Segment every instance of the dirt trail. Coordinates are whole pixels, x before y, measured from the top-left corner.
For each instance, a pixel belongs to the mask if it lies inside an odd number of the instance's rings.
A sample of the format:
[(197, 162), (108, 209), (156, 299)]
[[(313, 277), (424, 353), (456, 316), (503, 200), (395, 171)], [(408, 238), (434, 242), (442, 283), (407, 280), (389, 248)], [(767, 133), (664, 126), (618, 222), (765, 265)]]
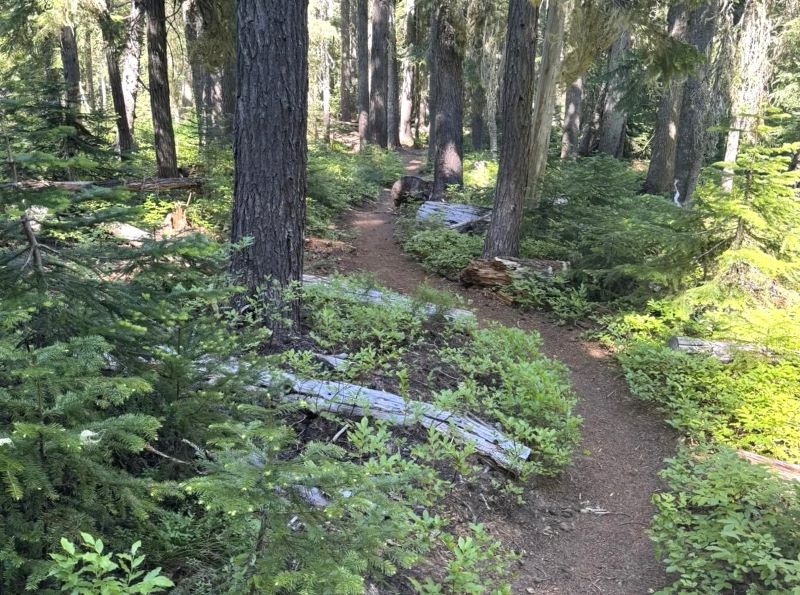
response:
[[(620, 370), (608, 353), (598, 346), (582, 340), (577, 332), (554, 325), (543, 315), (523, 313), (499, 302), (491, 295), (430, 276), (403, 254), (394, 237), (396, 216), (387, 190), (378, 202), (354, 213), (346, 224), (358, 232), (355, 253), (346, 256), (339, 267), (345, 272), (370, 271), (389, 288), (411, 294), (422, 283), (463, 295), (482, 323), (493, 321), (541, 333), (546, 354), (568, 365), (574, 389), (579, 397), (578, 413), (584, 418), (582, 443), (573, 465), (557, 479), (537, 481), (526, 493), (526, 505), (509, 512), (499, 512), (485, 524), (520, 551), (525, 551), (513, 592), (567, 594), (596, 593), (632, 594), (649, 593), (668, 583), (645, 532), (653, 513), (650, 496), (662, 486), (657, 474), (674, 450), (675, 436), (660, 418), (631, 396)], [(421, 164), (418, 154), (409, 152), (403, 154), (407, 172), (417, 172)]]

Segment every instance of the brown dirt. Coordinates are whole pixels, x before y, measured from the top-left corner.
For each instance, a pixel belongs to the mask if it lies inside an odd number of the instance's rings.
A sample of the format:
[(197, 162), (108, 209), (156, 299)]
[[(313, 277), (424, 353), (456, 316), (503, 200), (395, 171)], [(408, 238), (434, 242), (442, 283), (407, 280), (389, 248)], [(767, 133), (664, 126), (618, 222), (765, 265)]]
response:
[[(514, 593), (578, 594), (583, 593), (635, 594), (653, 592), (669, 582), (645, 532), (653, 514), (651, 495), (663, 487), (657, 475), (665, 458), (674, 453), (675, 437), (660, 417), (631, 396), (621, 372), (609, 353), (599, 346), (582, 339), (579, 332), (554, 325), (545, 315), (524, 313), (503, 304), (489, 294), (438, 278), (430, 278), (419, 266), (403, 254), (395, 239), (395, 213), (386, 189), (377, 203), (353, 212), (344, 225), (356, 231), (355, 252), (344, 256), (338, 266), (344, 272), (368, 271), (389, 288), (412, 294), (421, 283), (462, 295), (484, 325), (492, 321), (540, 333), (546, 355), (563, 362), (569, 369), (574, 390), (579, 398), (578, 413), (584, 418), (582, 444), (571, 467), (556, 479), (538, 480), (526, 490), (526, 505), (514, 509), (479, 515), (489, 530), (523, 555), (514, 585)], [(405, 152), (403, 156), (408, 173), (416, 173), (421, 165), (419, 153)]]

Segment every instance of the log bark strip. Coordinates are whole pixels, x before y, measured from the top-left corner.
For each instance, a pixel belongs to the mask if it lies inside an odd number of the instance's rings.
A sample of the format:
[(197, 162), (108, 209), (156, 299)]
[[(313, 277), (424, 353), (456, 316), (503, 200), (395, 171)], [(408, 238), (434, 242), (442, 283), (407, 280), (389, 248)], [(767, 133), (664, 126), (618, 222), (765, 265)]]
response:
[(743, 352), (754, 353), (769, 356), (775, 356), (776, 354), (769, 350), (761, 346), (745, 344), (738, 344), (721, 341), (704, 340), (695, 338), (675, 336), (670, 339), (668, 344), (671, 349), (675, 351), (681, 351), (690, 354), (705, 354), (716, 358), (723, 363), (729, 363), (733, 361), (738, 352)]
[(757, 464), (766, 466), (783, 479), (791, 481), (800, 481), (800, 465), (793, 464), (762, 456), (748, 451), (738, 450), (736, 455), (752, 464)]
[[(412, 425), (419, 424), (463, 441), (473, 443), (477, 452), (489, 458), (504, 469), (514, 470), (519, 464), (530, 457), (531, 449), (512, 440), (488, 424), (475, 418), (439, 409), (428, 403), (404, 399), (398, 395), (342, 382), (323, 381), (300, 379), (287, 374), (291, 387), (291, 392), (283, 397), (283, 401), (296, 403), (315, 411), (325, 411), (357, 418), (369, 416), (401, 425)], [(276, 380), (270, 374), (263, 374), (261, 382), (264, 387), (274, 386)]]
[(565, 261), (530, 259), (496, 258), (490, 260), (482, 259), (476, 260), (471, 263), (461, 272), (460, 278), (463, 284), (491, 287), (509, 286), (513, 281), (532, 275), (537, 275), (547, 277), (552, 277), (558, 273), (569, 269), (569, 264)]
[(0, 190), (37, 191), (55, 189), (73, 192), (78, 192), (93, 188), (122, 188), (135, 192), (153, 192), (175, 190), (198, 189), (203, 186), (205, 180), (197, 178), (155, 178), (144, 180), (133, 181), (117, 180), (95, 181), (58, 181), (36, 180), (23, 181), (15, 183), (0, 184)]
[(489, 225), (492, 210), (488, 208), (476, 207), (471, 205), (430, 201), (426, 201), (419, 207), (416, 217), (417, 221), (440, 222), (447, 228), (462, 232), (484, 231)]

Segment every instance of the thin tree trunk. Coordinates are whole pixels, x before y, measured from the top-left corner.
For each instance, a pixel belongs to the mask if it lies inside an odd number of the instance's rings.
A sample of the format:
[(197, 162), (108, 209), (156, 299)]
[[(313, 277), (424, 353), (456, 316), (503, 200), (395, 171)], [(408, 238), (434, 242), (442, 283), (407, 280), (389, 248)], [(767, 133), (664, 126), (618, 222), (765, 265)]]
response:
[(546, 167), (550, 137), (553, 123), (556, 91), (562, 68), (562, 55), (565, 32), (566, 14), (571, 0), (549, 0), (548, 4), (546, 24), (543, 36), (541, 65), (537, 76), (535, 106), (533, 118), (532, 147), (530, 182), (528, 188), (528, 197), (534, 206), (538, 205), (539, 197), (539, 188)]
[(368, 0), (356, 0), (357, 4), (357, 56), (358, 78), (358, 115), (359, 147), (361, 151), (365, 150), (367, 142), (369, 121), (369, 105), (370, 99), (369, 78), (368, 7)]
[(236, 76), (236, 58), (235, 53), (227, 57), (222, 67), (221, 86), (223, 119), (221, 127), (221, 131), (222, 135), (229, 137), (232, 131), (233, 120), (236, 107), (236, 95), (237, 91)]
[(627, 115), (621, 104), (624, 94), (625, 80), (624, 59), (630, 47), (631, 41), (630, 30), (624, 29), (612, 46), (609, 52), (607, 72), (609, 77), (606, 85), (605, 102), (600, 123), (598, 148), (600, 152), (620, 159), (623, 155)]
[(395, 0), (390, 0), (389, 27), (389, 51), (387, 92), (388, 96), (387, 111), (387, 144), (389, 149), (396, 150), (400, 149), (400, 103), (398, 79), (399, 64), (397, 48), (397, 40), (395, 18)]
[(231, 239), (234, 245), (249, 237), (254, 239), (248, 246), (233, 253), (231, 268), (235, 277), (253, 293), (265, 288), (266, 297), (273, 309), (272, 329), (280, 333), (279, 320), (284, 316), (286, 307), (295, 330), (299, 325), (299, 302), (286, 303), (285, 290), (289, 284), (302, 280), (303, 260), (307, 151), (308, 35), (307, 0), (238, 0), (237, 5), (237, 78), (239, 85), (234, 138), (235, 181)]
[[(677, 196), (674, 200), (684, 205), (690, 203), (703, 163), (707, 141), (707, 111), (709, 83), (709, 68), (706, 60), (685, 83), (679, 122), (678, 139), (676, 149), (675, 180), (674, 185)], [(688, 18), (687, 39), (701, 54), (707, 55), (716, 29), (715, 2), (706, 2), (691, 11)]]
[(414, 133), (412, 129), (412, 120), (415, 109), (416, 66), (411, 55), (411, 51), (417, 45), (416, 34), (416, 13), (415, 0), (405, 0), (406, 13), (405, 34), (405, 54), (402, 61), (402, 79), (400, 93), (400, 114), (399, 133), (401, 145), (414, 146)]
[[(644, 191), (653, 194), (659, 194), (672, 191), (674, 178), (677, 141), (679, 123), (678, 119), (683, 97), (685, 82), (682, 77), (671, 80), (665, 84), (664, 94), (661, 100), (657, 116), (650, 161), (646, 180), (644, 184)], [(685, 41), (687, 32), (688, 18), (688, 12), (684, 4), (678, 4), (670, 7), (668, 14), (668, 28), (670, 37), (679, 41)]]
[[(107, 108), (107, 88), (106, 77), (101, 74), (100, 81), (100, 91), (101, 107), (104, 112)], [(117, 142), (117, 146), (119, 146), (119, 142)]]
[[(751, 0), (747, 3), (741, 22), (741, 33), (737, 45), (731, 103), (731, 123), (728, 133), (724, 161), (734, 165), (737, 159), (742, 136), (749, 142), (754, 142), (755, 132), (759, 111), (766, 94), (767, 84), (771, 70), (770, 49), (772, 42), (772, 24), (770, 18), (771, 0)], [(726, 193), (733, 190), (733, 169), (727, 166), (723, 172), (722, 187)]]
[(323, 139), (325, 144), (329, 146), (331, 139), (331, 81), (332, 59), (330, 55), (327, 42), (324, 42), (322, 48), (321, 73), (320, 82), (322, 98), (323, 126)]
[(340, 27), (341, 49), (340, 72), (340, 120), (347, 122), (352, 121), (354, 116), (353, 109), (352, 86), (352, 51), (350, 30), (351, 26), (350, 13), (351, 15), (350, 0), (341, 0), (340, 5)]
[(136, 115), (136, 104), (139, 88), (139, 78), (141, 58), (143, 44), (145, 15), (142, 6), (142, 0), (131, 0), (131, 10), (128, 18), (126, 43), (121, 57), (122, 79), (122, 88), (128, 126), (131, 134), (133, 134)]
[(147, 22), (148, 74), (151, 110), (154, 130), (156, 157), (159, 177), (169, 178), (178, 176), (176, 148), (172, 121), (167, 58), (167, 31), (165, 7), (165, 0), (147, 0), (146, 6)]
[(583, 78), (581, 76), (568, 87), (565, 97), (564, 118), (562, 137), (562, 144), (560, 156), (561, 159), (574, 159), (577, 154), (578, 145), (581, 127), (581, 118), (583, 95)]
[(74, 114), (78, 112), (80, 105), (80, 72), (78, 52), (78, 47), (74, 28), (70, 25), (63, 25), (60, 30), (60, 46), (62, 63), (62, 67), (66, 92), (66, 104), (68, 109)]
[(598, 135), (604, 102), (606, 88), (603, 87), (596, 102), (592, 108), (589, 120), (584, 127), (583, 133), (581, 136), (578, 151), (578, 155), (584, 157), (591, 155), (596, 150)]
[(370, 51), (370, 90), (369, 113), (369, 140), (376, 145), (386, 149), (388, 139), (387, 100), (389, 77), (389, 54), (390, 0), (372, 0), (372, 41)]
[[(133, 149), (133, 141), (132, 132), (128, 124), (127, 114), (118, 54), (113, 36), (113, 23), (108, 7), (104, 6), (98, 17), (100, 29), (103, 37), (109, 85), (111, 89), (112, 100), (115, 114), (116, 132), (117, 130), (116, 143), (117, 149), (123, 157)], [(105, 79), (101, 79), (102, 101), (105, 110), (106, 92)]]
[(463, 185), (463, 104), (464, 100), (463, 85), (463, 33), (459, 29), (462, 25), (463, 15), (458, 14), (458, 8), (452, 0), (444, 0), (434, 7), (434, 27), (432, 31), (431, 46), (432, 61), (431, 84), (434, 99), (432, 123), (434, 130), (434, 184), (433, 197), (443, 198), (448, 185)]
[(92, 112), (96, 111), (97, 107), (94, 77), (93, 47), (91, 31), (87, 28), (84, 40), (84, 56), (83, 63), (87, 95), (89, 106)]
[(528, 0), (509, 0), (509, 6), (503, 80), (503, 103), (501, 112), (504, 130), (514, 130), (515, 134), (505, 139), (500, 149), (500, 161), (491, 222), (487, 232), (483, 254), (484, 258), (518, 255), (519, 239), (525, 198), (528, 194), (531, 170), (533, 123), (532, 113), (535, 79), (535, 62), (530, 58), (536, 55), (539, 8)]
[(487, 10), (483, 3), (478, 0), (474, 0), (469, 4), (468, 21), (472, 29), (470, 35), (469, 59), (472, 66), (468, 84), (470, 99), (470, 131), (471, 143), (474, 150), (480, 151), (486, 148), (485, 122), (486, 102), (486, 92), (481, 74), (485, 52), (484, 43), (484, 35), (487, 24)]
[(206, 71), (201, 62), (201, 58), (198, 54), (198, 40), (202, 34), (203, 25), (200, 11), (196, 0), (185, 0), (183, 5), (184, 31), (189, 69), (190, 83), (194, 108), (199, 146), (204, 146), (208, 127), (205, 115), (204, 96), (208, 84)]

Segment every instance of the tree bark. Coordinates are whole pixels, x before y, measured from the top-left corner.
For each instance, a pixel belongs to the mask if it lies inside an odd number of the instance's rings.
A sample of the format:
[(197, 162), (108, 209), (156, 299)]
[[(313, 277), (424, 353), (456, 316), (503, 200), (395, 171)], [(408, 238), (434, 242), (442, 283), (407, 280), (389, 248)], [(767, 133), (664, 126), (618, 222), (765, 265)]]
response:
[(60, 46), (62, 63), (62, 67), (66, 92), (66, 105), (69, 111), (75, 114), (79, 111), (80, 105), (80, 72), (78, 50), (78, 46), (73, 25), (63, 25), (60, 30)]
[(416, 11), (415, 0), (405, 0), (406, 13), (405, 32), (405, 52), (401, 65), (402, 79), (400, 89), (400, 112), (399, 135), (401, 144), (407, 146), (414, 146), (414, 134), (412, 128), (412, 120), (414, 113), (414, 105), (416, 78), (416, 66), (410, 53), (417, 43), (416, 36)]
[(583, 78), (581, 76), (568, 87), (565, 98), (564, 119), (562, 137), (562, 144), (560, 156), (561, 159), (574, 159), (577, 154), (578, 145), (581, 127), (581, 118), (583, 94)]
[(398, 78), (399, 64), (397, 48), (397, 39), (395, 19), (395, 0), (390, 0), (389, 25), (389, 36), (387, 100), (387, 144), (389, 149), (396, 150), (400, 149), (400, 103)]
[[(646, 180), (644, 184), (644, 191), (653, 194), (659, 194), (672, 191), (675, 171), (675, 163), (680, 111), (683, 97), (685, 83), (684, 78), (669, 80), (665, 85), (664, 93), (658, 110), (652, 146), (651, 157)], [(688, 21), (688, 12), (684, 4), (677, 4), (670, 7), (668, 14), (668, 29), (670, 37), (679, 41), (686, 41)]]
[(469, 37), (470, 41), (469, 54), (470, 74), (468, 78), (469, 82), (470, 112), (470, 134), (473, 150), (480, 151), (486, 148), (486, 133), (485, 116), (487, 99), (482, 75), (482, 65), (485, 55), (484, 36), (487, 23), (487, 9), (480, 0), (473, 0), (469, 5), (468, 19), (471, 29)]
[(609, 52), (607, 71), (608, 77), (605, 101), (600, 124), (598, 150), (615, 158), (622, 158), (624, 149), (625, 131), (627, 116), (621, 104), (624, 94), (625, 80), (624, 59), (630, 47), (631, 41), (630, 31), (626, 29), (622, 31), (612, 46)]
[[(737, 46), (731, 102), (731, 122), (727, 137), (724, 161), (729, 164), (736, 164), (742, 135), (748, 142), (754, 142), (755, 130), (758, 120), (758, 113), (765, 98), (769, 76), (771, 71), (770, 48), (772, 41), (772, 26), (770, 15), (772, 0), (751, 0), (746, 6), (741, 21), (741, 31)], [(723, 172), (722, 187), (725, 192), (731, 192), (733, 188), (733, 169), (727, 166)]]
[[(677, 196), (676, 200), (684, 206), (690, 203), (704, 159), (707, 140), (706, 130), (709, 78), (709, 69), (707, 61), (685, 82), (679, 122), (678, 139), (676, 149), (675, 180), (674, 184)], [(706, 2), (691, 10), (688, 18), (687, 39), (701, 54), (707, 55), (716, 29), (715, 2)]]
[(198, 143), (201, 147), (205, 145), (207, 127), (206, 116), (206, 111), (204, 103), (204, 96), (208, 82), (208, 74), (202, 64), (197, 45), (203, 29), (202, 16), (196, 0), (185, 0), (183, 6), (184, 30), (190, 79), (195, 114)]
[(86, 82), (86, 93), (89, 107), (92, 112), (96, 111), (97, 107), (94, 79), (94, 72), (93, 49), (91, 30), (87, 29), (84, 39), (84, 56), (83, 60), (84, 74), (84, 78)]
[(156, 158), (159, 177), (170, 178), (178, 176), (176, 148), (172, 121), (167, 59), (167, 32), (165, 6), (165, 0), (146, 0), (149, 92), (155, 139)]
[(539, 8), (527, 0), (510, 0), (509, 5), (502, 95), (503, 103), (501, 112), (504, 130), (514, 130), (515, 134), (505, 138), (500, 149), (500, 161), (495, 193), (494, 209), (484, 245), (483, 257), (488, 259), (498, 256), (516, 256), (519, 250), (519, 239), (524, 203), (530, 182), (533, 126), (532, 112), (535, 78), (535, 63), (533, 59), (536, 54)]
[(144, 31), (144, 11), (141, 0), (131, 0), (131, 11), (128, 18), (126, 43), (121, 57), (122, 79), (122, 89), (128, 127), (132, 136), (134, 130), (136, 111), (136, 104), (139, 88), (139, 77)]
[(463, 52), (464, 46), (463, 15), (459, 14), (457, 5), (451, 0), (444, 0), (434, 7), (431, 47), (432, 60), (431, 83), (434, 98), (432, 123), (434, 130), (434, 199), (445, 196), (447, 185), (463, 185), (463, 103), (464, 99), (463, 86)]
[(543, 38), (542, 58), (538, 75), (533, 120), (531, 170), (527, 197), (533, 206), (539, 205), (539, 188), (546, 166), (554, 113), (556, 90), (561, 75), (563, 46), (565, 33), (566, 15), (571, 0), (549, 0), (546, 23)]
[(383, 148), (387, 147), (387, 132), (388, 128), (387, 111), (387, 102), (389, 69), (390, 0), (372, 0), (372, 41), (370, 51), (369, 136), (369, 141)]
[[(128, 124), (127, 113), (123, 88), (122, 77), (120, 71), (120, 58), (116, 49), (117, 44), (113, 34), (113, 22), (107, 5), (103, 4), (98, 17), (98, 21), (103, 39), (108, 76), (108, 84), (110, 88), (115, 115), (116, 134), (116, 148), (123, 157), (133, 149), (133, 139), (132, 132)], [(105, 103), (105, 91), (103, 91), (103, 103)]]
[(368, 14), (368, 0), (356, 0), (357, 4), (357, 53), (358, 83), (358, 114), (359, 148), (362, 152), (366, 148), (368, 133), (370, 95), (369, 86), (369, 71)]
[(340, 120), (347, 122), (353, 121), (354, 116), (354, 105), (352, 94), (352, 51), (350, 29), (351, 31), (351, 16), (350, 0), (341, 0), (340, 5), (340, 27), (341, 49), (340, 72)]
[(308, 35), (307, 0), (237, 0), (237, 61), (238, 99), (235, 120), (234, 149), (235, 175), (231, 239), (234, 244), (248, 238), (254, 239), (248, 246), (234, 252), (230, 266), (234, 275), (252, 294), (263, 287), (273, 310), (272, 328), (280, 333), (279, 321), (286, 307), (295, 329), (299, 324), (299, 303), (295, 300), (288, 304), (283, 291), (290, 283), (302, 280), (307, 155)]

